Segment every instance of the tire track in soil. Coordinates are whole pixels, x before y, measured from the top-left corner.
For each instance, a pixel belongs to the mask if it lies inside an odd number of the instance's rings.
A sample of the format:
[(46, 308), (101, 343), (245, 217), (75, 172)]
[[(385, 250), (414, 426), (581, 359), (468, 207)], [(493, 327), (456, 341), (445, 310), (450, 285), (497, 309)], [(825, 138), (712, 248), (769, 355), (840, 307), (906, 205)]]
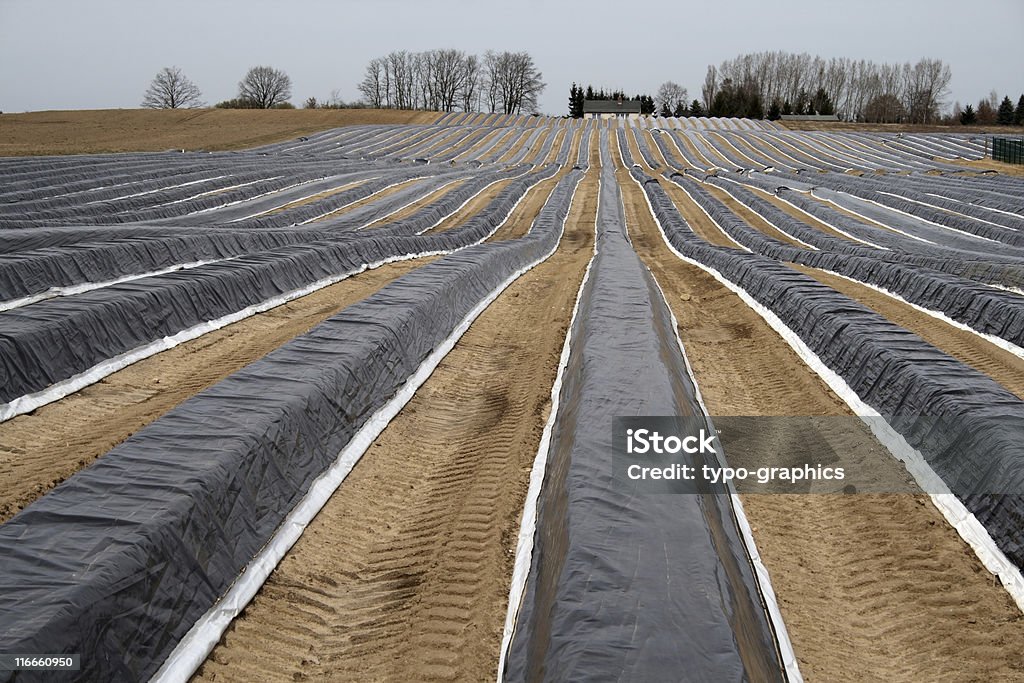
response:
[[(761, 494), (743, 496), (743, 503), (774, 588), (806, 681), (1024, 681), (1024, 624), (1018, 608), (924, 495), (864, 495)], [(843, 415), (851, 412), (756, 314), (708, 274), (677, 259), (664, 244), (640, 191), (623, 170), (619, 172), (632, 241), (666, 292), (704, 399), (713, 415)], [(900, 467), (888, 453), (879, 449), (865, 464), (880, 471)]]
[(532, 463), (549, 408), (550, 391), (579, 281), (592, 252), (598, 176), (590, 172), (579, 188), (557, 253), (514, 283), (483, 313), (366, 454), (222, 640), (195, 678), (204, 681), (334, 680), (369, 681), (494, 680), (520, 516)]
[(431, 257), (388, 264), (347, 278), (336, 284), (202, 336), (127, 367), (74, 394), (0, 424), (0, 524), (39, 497), (178, 404), (266, 354), (400, 276), (436, 259)]

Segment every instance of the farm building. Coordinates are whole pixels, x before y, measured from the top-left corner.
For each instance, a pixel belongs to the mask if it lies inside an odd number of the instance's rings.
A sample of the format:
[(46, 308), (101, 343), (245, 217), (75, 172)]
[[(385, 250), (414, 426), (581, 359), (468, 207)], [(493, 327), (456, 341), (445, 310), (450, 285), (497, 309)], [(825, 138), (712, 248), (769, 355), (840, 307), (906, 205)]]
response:
[(591, 119), (591, 118), (606, 119), (623, 117), (624, 118), (638, 118), (641, 113), (641, 106), (639, 100), (618, 100), (584, 100), (584, 118)]

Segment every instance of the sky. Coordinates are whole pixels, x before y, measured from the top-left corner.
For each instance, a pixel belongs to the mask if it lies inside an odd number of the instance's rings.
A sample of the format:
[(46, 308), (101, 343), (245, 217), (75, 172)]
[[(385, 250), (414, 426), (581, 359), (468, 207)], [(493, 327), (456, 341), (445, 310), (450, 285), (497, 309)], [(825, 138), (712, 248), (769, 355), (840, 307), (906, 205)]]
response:
[(660, 83), (670, 79), (688, 88), (691, 99), (698, 97), (707, 66), (744, 53), (772, 50), (900, 63), (926, 57), (943, 59), (954, 73), (947, 101), (975, 102), (993, 89), (1017, 102), (1024, 89), (1024, 0), (667, 0), (663, 2), (495, 0), (202, 0), (0, 0), (0, 112), (72, 109), (136, 108), (156, 72), (174, 64), (199, 86), (208, 104), (235, 97), (238, 82), (250, 66), (269, 65), (289, 73), (297, 107), (310, 95), (324, 101), (335, 91), (346, 101), (360, 97), (356, 87), (370, 59), (395, 50), (457, 49), (480, 54), (488, 49), (530, 52), (547, 85), (539, 104), (544, 114), (566, 114), (569, 85), (574, 81), (653, 95)]

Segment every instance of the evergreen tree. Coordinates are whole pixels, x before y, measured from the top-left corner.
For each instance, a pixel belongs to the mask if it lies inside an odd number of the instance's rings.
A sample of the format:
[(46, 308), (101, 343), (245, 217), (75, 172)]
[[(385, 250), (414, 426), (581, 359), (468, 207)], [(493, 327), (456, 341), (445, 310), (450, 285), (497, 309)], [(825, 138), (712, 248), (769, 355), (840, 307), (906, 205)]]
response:
[(700, 101), (695, 98), (691, 103), (689, 109), (689, 116), (698, 118), (706, 116), (704, 109)]
[(674, 115), (672, 109), (669, 104), (670, 103), (665, 103), (660, 113), (660, 116), (665, 117), (670, 117)]
[(793, 113), (799, 115), (813, 114), (811, 100), (809, 96), (805, 90), (801, 89), (798, 94), (796, 102), (793, 107)]
[(745, 95), (745, 106), (741, 116), (753, 119), (764, 119), (764, 108), (759, 93), (748, 91)]
[[(690, 116), (691, 113), (685, 102), (680, 101), (676, 106), (673, 112), (673, 116), (678, 117), (685, 117)], [(1022, 97), (1022, 101), (1024, 101), (1024, 97)]]
[(582, 118), (584, 114), (584, 91), (574, 81), (570, 89), (569, 104), (569, 116), (573, 118)]
[(585, 99), (590, 100), (595, 100), (595, 94), (594, 90), (592, 86), (588, 84), (586, 91), (586, 95)]
[(996, 122), (1000, 125), (1012, 125), (1014, 118), (1014, 108), (1009, 96), (1005, 96), (998, 108)]
[(996, 122), (997, 114), (994, 102), (984, 98), (979, 101), (975, 110), (978, 124), (989, 125)]
[(1018, 102), (1014, 115), (1014, 125), (1024, 125), (1024, 94), (1022, 94)]
[(824, 88), (819, 87), (812, 101), (812, 113), (816, 113), (822, 115), (831, 115), (835, 113), (835, 108), (831, 99)]
[(768, 115), (768, 119), (774, 121), (779, 120), (781, 116), (782, 110), (782, 104), (778, 98), (774, 98), (772, 102), (769, 109)]
[(793, 115), (793, 109), (792, 105), (788, 99), (783, 103), (781, 111), (781, 115)]
[(960, 118), (960, 123), (963, 125), (970, 125), (975, 123), (977, 118), (975, 111), (972, 105), (968, 103), (961, 113)]

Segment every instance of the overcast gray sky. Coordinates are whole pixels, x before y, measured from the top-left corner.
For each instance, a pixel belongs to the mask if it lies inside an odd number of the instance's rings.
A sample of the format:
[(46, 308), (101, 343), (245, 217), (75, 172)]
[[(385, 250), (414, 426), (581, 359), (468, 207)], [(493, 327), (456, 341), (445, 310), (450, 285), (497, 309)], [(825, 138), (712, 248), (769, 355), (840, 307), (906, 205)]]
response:
[(8, 112), (59, 109), (136, 108), (153, 75), (164, 66), (177, 65), (200, 87), (208, 104), (235, 96), (238, 81), (250, 65), (267, 64), (284, 70), (292, 77), (294, 104), (310, 96), (325, 100), (335, 88), (346, 101), (358, 98), (356, 86), (369, 59), (396, 49), (418, 50), (453, 47), (481, 54), (487, 49), (530, 51), (548, 84), (540, 103), (544, 113), (564, 114), (571, 81), (653, 94), (660, 82), (673, 79), (698, 97), (706, 66), (748, 52), (775, 50), (900, 62), (930, 57), (946, 60), (954, 73), (949, 101), (973, 102), (993, 89), (1016, 100), (1024, 89), (1024, 0), (700, 0), (562, 2), (469, 0), (299, 0), (272, 2), (265, 0), (0, 0), (0, 110)]

